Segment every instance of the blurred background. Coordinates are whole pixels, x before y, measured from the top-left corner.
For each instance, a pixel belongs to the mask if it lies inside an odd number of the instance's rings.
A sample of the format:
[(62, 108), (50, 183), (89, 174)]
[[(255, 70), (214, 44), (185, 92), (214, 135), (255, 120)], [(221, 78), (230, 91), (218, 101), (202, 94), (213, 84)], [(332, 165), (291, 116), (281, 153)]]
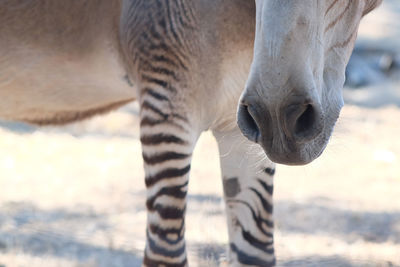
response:
[[(306, 167), (278, 166), (275, 181), (276, 252), (279, 266), (400, 266), (400, 0), (384, 0), (384, 4), (362, 21), (357, 44), (347, 70), (347, 80), (344, 95), (346, 104), (327, 151), (317, 160)], [(18, 123), (0, 122), (0, 267), (101, 266), (113, 267), (139, 266), (145, 237), (145, 194), (138, 127), (137, 106), (133, 104), (108, 115), (60, 128), (38, 128)], [(211, 133), (204, 133), (196, 149), (192, 167), (187, 222), (187, 236), (191, 266), (225, 266), (227, 237), (217, 147)]]

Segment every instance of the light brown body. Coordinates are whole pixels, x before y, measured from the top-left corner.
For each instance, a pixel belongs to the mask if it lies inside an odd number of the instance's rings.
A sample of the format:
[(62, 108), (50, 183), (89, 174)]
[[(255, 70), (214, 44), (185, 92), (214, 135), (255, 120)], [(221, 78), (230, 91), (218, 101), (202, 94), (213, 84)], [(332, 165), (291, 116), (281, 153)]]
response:
[(64, 123), (83, 118), (98, 112), (103, 112), (135, 99), (135, 92), (125, 79), (126, 73), (123, 66), (119, 45), (119, 23), (120, 5), (119, 1), (98, 1), (94, 0), (84, 1), (61, 1), (39, 0), (37, 1), (1, 1), (0, 6), (0, 19), (2, 27), (0, 27), (0, 117), (12, 120), (20, 120), (39, 124)]
[[(94, 0), (76, 1), (56, 1), (46, 0), (24, 1), (14, 1), (8, 0), (0, 3), (0, 30), (0, 118), (23, 121), (38, 124), (60, 124), (82, 119), (111, 110), (136, 99), (137, 90), (134, 86), (135, 81), (129, 81), (128, 74), (124, 64), (125, 58), (121, 50), (120, 35), (126, 34), (120, 31), (122, 1)], [(229, 108), (236, 104), (247, 77), (252, 55), (252, 45), (254, 33), (253, 22), (254, 3), (249, 4), (242, 0), (233, 4), (229, 1), (205, 2), (199, 3), (199, 9), (204, 13), (201, 27), (204, 31), (200, 43), (197, 64), (193, 67), (198, 74), (191, 77), (193, 84), (203, 89), (190, 87), (183, 94), (193, 95), (196, 100), (205, 99), (203, 103), (196, 101), (199, 113), (209, 111), (215, 119), (215, 111), (221, 115), (227, 112), (226, 107), (230, 109), (230, 121), (235, 120), (235, 110)], [(204, 114), (202, 128), (208, 128), (215, 123), (207, 118), (209, 114)], [(228, 90), (214, 90), (223, 86)], [(216, 101), (210, 106), (210, 100)], [(204, 108), (204, 104), (212, 108)], [(204, 66), (215, 66), (210, 68)]]

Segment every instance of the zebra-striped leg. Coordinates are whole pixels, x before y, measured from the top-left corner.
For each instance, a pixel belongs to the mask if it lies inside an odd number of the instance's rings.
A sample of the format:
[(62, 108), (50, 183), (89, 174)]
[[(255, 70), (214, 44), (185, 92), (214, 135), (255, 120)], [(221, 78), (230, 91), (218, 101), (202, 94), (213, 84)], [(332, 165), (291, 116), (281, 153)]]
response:
[(275, 166), (266, 156), (261, 147), (245, 139), (238, 129), (227, 133), (214, 131), (216, 137), (218, 142), (223, 180), (224, 195), (226, 204), (228, 228), (230, 243), (230, 249), (229, 258), (230, 266), (275, 266), (275, 260), (273, 242), (273, 204), (272, 200), (273, 186), (273, 177), (275, 170)]
[(145, 172), (145, 181), (147, 189), (147, 238), (143, 265), (151, 267), (156, 266), (176, 267), (187, 266), (186, 250), (184, 237), (186, 198), (192, 151), (198, 135), (189, 125), (189, 120), (185, 117), (174, 113), (175, 109), (171, 109), (171, 103), (168, 99), (155, 91), (144, 89), (141, 101), (141, 139)]

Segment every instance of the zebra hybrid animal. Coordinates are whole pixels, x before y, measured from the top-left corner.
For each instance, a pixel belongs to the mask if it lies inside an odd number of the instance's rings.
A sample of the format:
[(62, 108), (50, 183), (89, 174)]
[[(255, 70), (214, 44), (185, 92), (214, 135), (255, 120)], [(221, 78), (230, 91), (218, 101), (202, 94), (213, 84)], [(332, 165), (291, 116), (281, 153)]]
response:
[(380, 4), (381, 0), (113, 0), (3, 0), (0, 4), (0, 117), (37, 124), (62, 124), (79, 120), (114, 109), (136, 99), (140, 102), (140, 130), (147, 189), (147, 237), (143, 266), (188, 266), (184, 236), (186, 199), (192, 151), (201, 132), (211, 129), (217, 140), (220, 152), (229, 236), (229, 261), (232, 266), (275, 266), (273, 239), (273, 179), (276, 163), (299, 165), (309, 163), (321, 154), (327, 143), (343, 103), (341, 92), (343, 86), (345, 68), (352, 50), (361, 18)]

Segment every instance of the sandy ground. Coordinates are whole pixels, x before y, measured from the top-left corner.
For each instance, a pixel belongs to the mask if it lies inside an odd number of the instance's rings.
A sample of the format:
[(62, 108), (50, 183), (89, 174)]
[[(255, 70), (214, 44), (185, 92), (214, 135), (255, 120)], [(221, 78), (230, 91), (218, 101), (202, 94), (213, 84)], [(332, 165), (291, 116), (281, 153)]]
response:
[[(0, 267), (105, 266), (140, 266), (141, 251), (144, 246), (145, 208), (145, 194), (138, 127), (137, 108), (134, 104), (108, 115), (62, 128), (38, 128), (16, 123), (0, 123)], [(347, 104), (326, 152), (316, 161), (305, 167), (278, 166), (275, 184), (276, 249), (279, 266), (400, 266), (400, 99), (400, 82), (395, 78), (384, 83), (361, 89), (344, 91)], [(219, 160), (215, 142), (210, 133), (205, 133), (201, 138), (196, 149), (192, 167), (187, 222), (187, 236), (191, 266), (223, 266), (227, 237), (219, 174)], [(389, 0), (382, 10), (365, 23), (366, 27), (383, 27), (391, 23), (390, 11), (396, 11), (392, 5), (397, 2)], [(362, 28), (361, 40), (375, 41), (400, 32), (400, 26), (390, 32), (377, 31), (381, 36), (373, 36)], [(390, 48), (396, 48), (396, 38)]]
[[(0, 129), (0, 189), (0, 263), (6, 266), (139, 266), (144, 237), (145, 213), (144, 205), (145, 196), (140, 146), (137, 136), (137, 119), (134, 105), (104, 117), (60, 129), (37, 129), (13, 125)], [(284, 266), (400, 266), (400, 158), (399, 125), (400, 109), (394, 106), (376, 109), (368, 109), (356, 106), (346, 106), (331, 143), (322, 157), (306, 167), (293, 167), (279, 166), (275, 182), (276, 249), (280, 264)], [(217, 149), (211, 134), (205, 133), (200, 140), (194, 157), (189, 199), (187, 237), (193, 266), (211, 266), (223, 261), (227, 239), (221, 194)]]

